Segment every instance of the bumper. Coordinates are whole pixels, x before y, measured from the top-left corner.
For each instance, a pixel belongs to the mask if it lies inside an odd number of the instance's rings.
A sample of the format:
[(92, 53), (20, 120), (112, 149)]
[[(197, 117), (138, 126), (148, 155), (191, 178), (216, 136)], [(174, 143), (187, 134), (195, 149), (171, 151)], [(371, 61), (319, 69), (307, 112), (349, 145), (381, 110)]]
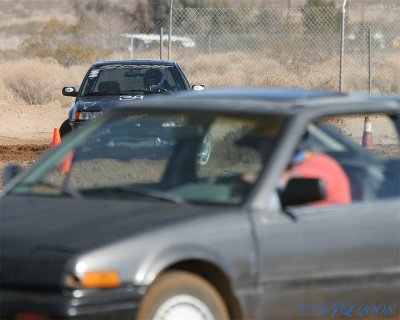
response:
[(64, 294), (60, 292), (49, 293), (41, 291), (36, 291), (4, 290), (0, 291), (0, 301), (1, 319), (33, 319), (32, 315), (41, 316), (34, 319), (122, 319), (126, 318), (133, 319), (135, 315), (145, 288), (131, 287), (129, 288), (123, 288), (91, 291), (77, 290), (70, 292)]
[(89, 121), (69, 121), (70, 127), (71, 125), (72, 130), (78, 129), (83, 125), (87, 123)]

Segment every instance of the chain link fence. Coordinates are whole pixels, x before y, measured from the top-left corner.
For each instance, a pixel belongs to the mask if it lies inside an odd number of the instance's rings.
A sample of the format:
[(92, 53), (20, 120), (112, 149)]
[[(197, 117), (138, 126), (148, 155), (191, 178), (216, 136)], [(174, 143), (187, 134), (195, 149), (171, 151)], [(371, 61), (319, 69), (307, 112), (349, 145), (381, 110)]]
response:
[[(293, 11), (289, 16), (286, 10), (251, 9), (196, 9), (174, 10), (173, 32), (193, 39), (196, 44), (196, 50), (173, 49), (173, 57), (179, 60), (192, 62), (188, 65), (192, 74), (201, 73), (200, 80), (204, 82), (208, 81), (213, 85), (246, 85), (303, 87), (339, 89), (341, 28), (341, 11), (334, 8), (312, 8)], [(400, 93), (400, 8), (381, 8), (377, 9), (355, 8), (346, 11), (343, 66), (344, 91), (368, 91)], [(207, 57), (210, 62), (206, 65)]]
[[(26, 7), (36, 1), (26, 2), (26, 6), (20, 3), (3, 0), (0, 4), (0, 15), (3, 19), (0, 25), (0, 91), (3, 97), (18, 97), (31, 104), (39, 104), (58, 99), (62, 85), (78, 85), (90, 64), (98, 60), (119, 59), (165, 59), (169, 56), (183, 67), (192, 83), (203, 84), (209, 87), (234, 86), (273, 86), (339, 89), (341, 29), (342, 13), (340, 8), (325, 8), (275, 9), (253, 8), (246, 9), (208, 8), (174, 9), (172, 19), (171, 53), (168, 49), (168, 19), (150, 24), (133, 19), (129, 20), (129, 10), (121, 8), (117, 11), (111, 7), (96, 14), (74, 14), (67, 2), (53, 12), (49, 9), (40, 16), (38, 12)], [(346, 9), (343, 66), (343, 91), (363, 91), (400, 93), (400, 7), (381, 7), (375, 8), (358, 7)], [(32, 94), (40, 82), (43, 91), (55, 93), (42, 94), (42, 101)], [(160, 47), (161, 28), (163, 43)]]

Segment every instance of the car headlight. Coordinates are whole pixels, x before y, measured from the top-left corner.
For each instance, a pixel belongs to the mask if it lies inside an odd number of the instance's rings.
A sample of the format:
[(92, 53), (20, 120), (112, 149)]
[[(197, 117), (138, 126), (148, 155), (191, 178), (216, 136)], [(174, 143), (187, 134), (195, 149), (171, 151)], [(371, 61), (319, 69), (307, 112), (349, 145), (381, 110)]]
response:
[(90, 112), (92, 111), (76, 111), (73, 117), (74, 120), (82, 121), (89, 120), (98, 116), (102, 114), (102, 111)]
[(65, 276), (64, 281), (64, 285), (69, 288), (74, 289), (80, 289), (87, 288), (85, 289), (102, 288), (112, 288), (119, 287), (121, 284), (120, 276), (117, 272), (110, 270), (106, 270), (104, 271), (98, 271), (86, 272), (79, 276), (73, 274), (69, 274)]

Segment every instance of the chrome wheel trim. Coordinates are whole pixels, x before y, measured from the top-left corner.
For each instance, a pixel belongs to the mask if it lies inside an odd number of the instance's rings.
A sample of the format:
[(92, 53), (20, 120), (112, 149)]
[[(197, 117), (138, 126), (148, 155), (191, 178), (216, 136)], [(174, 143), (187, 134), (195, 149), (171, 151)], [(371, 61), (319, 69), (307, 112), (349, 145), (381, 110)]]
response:
[(195, 297), (190, 295), (183, 294), (171, 297), (162, 303), (154, 315), (153, 320), (216, 320), (208, 306), (204, 302), (199, 299)]

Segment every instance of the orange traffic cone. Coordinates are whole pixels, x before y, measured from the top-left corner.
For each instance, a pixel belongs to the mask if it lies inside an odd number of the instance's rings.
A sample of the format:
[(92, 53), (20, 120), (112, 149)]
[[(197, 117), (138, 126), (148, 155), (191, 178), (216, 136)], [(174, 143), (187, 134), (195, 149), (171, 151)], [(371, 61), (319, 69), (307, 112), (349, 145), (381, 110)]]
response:
[(54, 147), (61, 143), (61, 138), (59, 128), (54, 128), (53, 135), (52, 143), (51, 146)]
[(74, 152), (73, 151), (68, 154), (63, 162), (60, 166), (59, 169), (61, 173), (67, 173), (71, 170), (74, 154)]
[[(74, 155), (74, 152), (70, 152), (65, 159), (61, 164), (59, 168), (60, 172), (63, 173), (67, 173), (69, 172), (71, 168)], [(53, 148), (57, 146), (57, 145), (61, 143), (61, 138), (59, 128), (54, 128), (52, 143), (51, 145)]]
[(365, 116), (364, 127), (363, 135), (362, 140), (362, 144), (361, 142), (362, 147), (367, 148), (365, 149), (373, 150), (372, 130), (372, 126), (368, 116), (366, 118)]

